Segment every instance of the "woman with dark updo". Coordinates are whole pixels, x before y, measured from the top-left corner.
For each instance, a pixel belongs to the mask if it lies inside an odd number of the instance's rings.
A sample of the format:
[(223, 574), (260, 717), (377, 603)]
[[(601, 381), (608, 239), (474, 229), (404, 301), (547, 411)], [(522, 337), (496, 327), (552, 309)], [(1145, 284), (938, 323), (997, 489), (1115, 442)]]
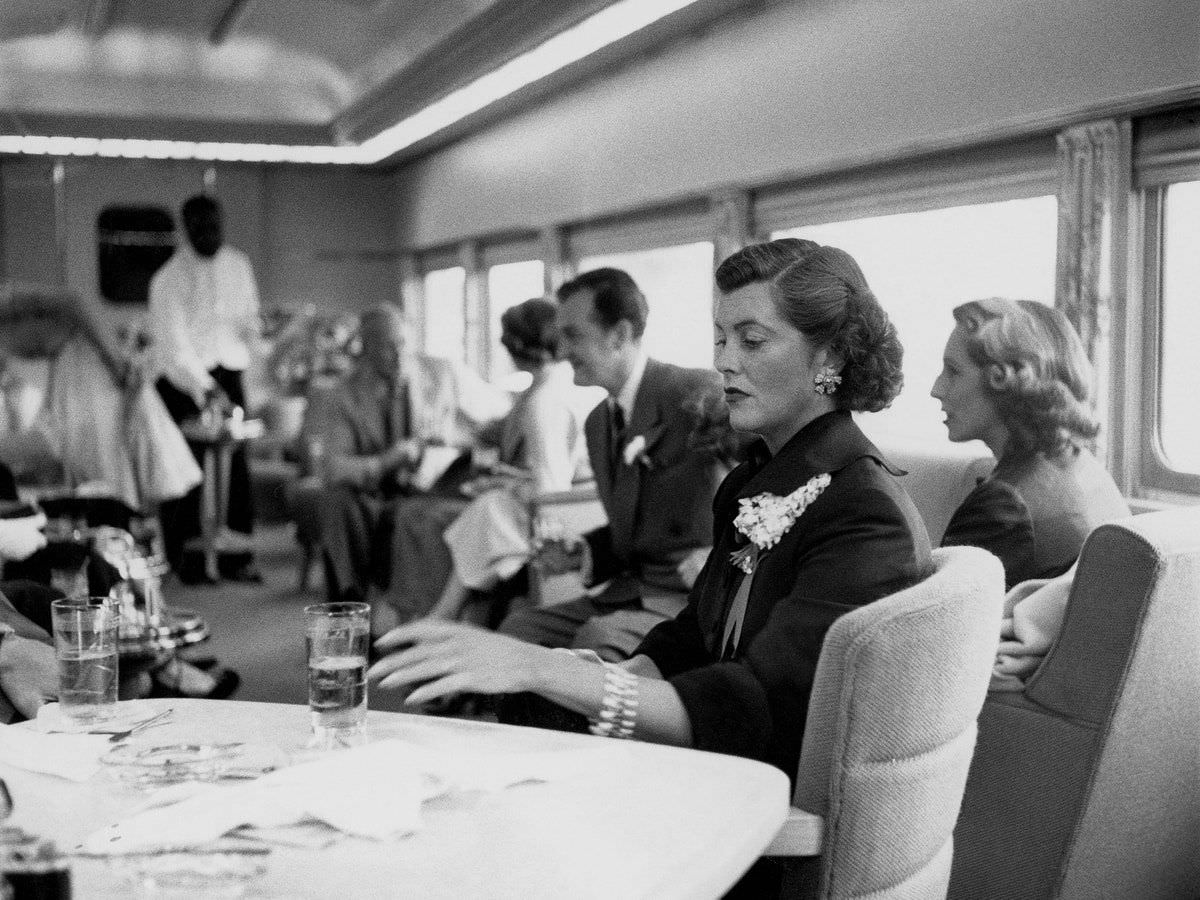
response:
[(930, 393), (942, 404), (950, 441), (982, 440), (997, 458), (997, 466), (988, 478), (984, 478), (953, 514), (941, 544), (972, 545), (988, 549), (1002, 560), (1009, 588), (1027, 579), (1056, 577), (1073, 565), (1089, 532), (1100, 524), (1129, 515), (1129, 510), (1113, 479), (1089, 449), (1099, 429), (1090, 400), (1092, 370), (1079, 337), (1062, 313), (1041, 303), (993, 298), (966, 303), (953, 310), (957, 324), (945, 347), (943, 368)]
[(437, 601), (428, 614), (436, 618), (457, 619), (472, 591), (488, 591), (519, 572), (532, 554), (527, 500), (532, 496), (567, 490), (575, 479), (586, 473), (586, 457), (580, 421), (571, 403), (572, 375), (568, 363), (559, 361), (555, 303), (537, 297), (506, 310), (501, 319), (501, 341), (517, 369), (533, 376), (531, 386), (518, 397), (503, 424), (499, 444), (499, 462), (494, 475), (484, 477), (467, 486), (475, 498), (442, 534), (454, 566)]
[(713, 548), (679, 616), (652, 629), (633, 657), (622, 664), (601, 663), (594, 653), (551, 650), (457, 624), (425, 621), (396, 629), (376, 642), (377, 649), (390, 653), (369, 672), (381, 687), (410, 690), (410, 703), (458, 692), (504, 693), (531, 692), (570, 710), (595, 734), (685, 746), (765, 760), (795, 777), (816, 666), (827, 629), (841, 614), (917, 583), (931, 571), (930, 545), (919, 515), (882, 456), (852, 421), (851, 411), (880, 411), (900, 390), (902, 350), (894, 329), (851, 256), (840, 250), (792, 239), (750, 246), (727, 259), (717, 268), (714, 362), (722, 377), (732, 428), (759, 437), (747, 460), (726, 477), (715, 498)]

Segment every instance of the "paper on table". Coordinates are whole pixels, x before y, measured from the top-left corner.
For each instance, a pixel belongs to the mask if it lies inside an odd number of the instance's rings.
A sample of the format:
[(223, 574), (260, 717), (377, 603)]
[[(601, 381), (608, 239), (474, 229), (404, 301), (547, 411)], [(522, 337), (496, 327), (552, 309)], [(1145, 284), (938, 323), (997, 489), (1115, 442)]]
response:
[(86, 781), (100, 769), (99, 757), (111, 746), (106, 736), (77, 734), (44, 734), (30, 729), (0, 724), (0, 762), (32, 771), (54, 775), (75, 781)]
[(413, 486), (419, 490), (430, 490), (438, 480), (463, 453), (461, 448), (431, 445), (423, 448), (421, 458), (411, 480)]
[(421, 803), (448, 790), (494, 790), (525, 781), (559, 780), (595, 762), (596, 756), (622, 752), (618, 748), (586, 751), (490, 754), (433, 750), (397, 740), (387, 740), (337, 752), (316, 761), (273, 772), (252, 782), (235, 786), (198, 786), (183, 799), (177, 790), (165, 796), (167, 804), (148, 809), (90, 836), (84, 845), (85, 852), (117, 854), (164, 846), (182, 847), (202, 845), (242, 826), (273, 828), (307, 820), (318, 820), (346, 834), (379, 840), (411, 834), (421, 828)]

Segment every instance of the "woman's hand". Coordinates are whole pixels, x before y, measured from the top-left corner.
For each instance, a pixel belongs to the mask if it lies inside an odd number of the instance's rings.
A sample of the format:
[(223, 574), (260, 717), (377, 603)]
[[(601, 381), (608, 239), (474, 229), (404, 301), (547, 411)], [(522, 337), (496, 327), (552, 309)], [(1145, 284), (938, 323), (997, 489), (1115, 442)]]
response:
[(425, 619), (393, 629), (375, 642), (376, 649), (389, 654), (369, 668), (368, 677), (381, 688), (394, 689), (418, 685), (406, 698), (407, 703), (418, 704), (449, 695), (465, 692), (488, 693), (515, 693), (534, 689), (541, 664), (551, 652), (543, 648), (471, 626)]

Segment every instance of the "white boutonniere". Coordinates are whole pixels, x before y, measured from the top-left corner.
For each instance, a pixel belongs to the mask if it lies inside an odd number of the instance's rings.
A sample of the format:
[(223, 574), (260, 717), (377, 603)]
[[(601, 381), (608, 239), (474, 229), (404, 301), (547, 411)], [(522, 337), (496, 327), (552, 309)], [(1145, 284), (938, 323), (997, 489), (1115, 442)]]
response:
[(638, 462), (648, 467), (650, 466), (650, 461), (646, 452), (647, 446), (647, 441), (644, 435), (637, 435), (631, 439), (625, 447), (622, 456), (625, 465), (631, 466)]
[(734, 521), (735, 528), (750, 541), (745, 547), (731, 553), (731, 562), (748, 575), (753, 575), (759, 556), (776, 545), (791, 528), (799, 517), (830, 483), (831, 477), (827, 472), (814, 477), (795, 491), (785, 496), (764, 493), (739, 500), (739, 512)]

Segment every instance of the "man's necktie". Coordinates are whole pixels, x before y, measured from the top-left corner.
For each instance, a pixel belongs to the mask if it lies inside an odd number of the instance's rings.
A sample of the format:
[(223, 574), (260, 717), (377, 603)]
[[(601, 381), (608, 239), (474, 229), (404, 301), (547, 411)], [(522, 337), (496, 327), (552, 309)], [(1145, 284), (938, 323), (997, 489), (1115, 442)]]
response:
[(622, 463), (622, 453), (624, 445), (626, 426), (624, 411), (619, 403), (614, 400), (610, 402), (610, 424), (612, 445), (610, 449), (610, 455), (612, 462), (611, 470), (614, 476)]

